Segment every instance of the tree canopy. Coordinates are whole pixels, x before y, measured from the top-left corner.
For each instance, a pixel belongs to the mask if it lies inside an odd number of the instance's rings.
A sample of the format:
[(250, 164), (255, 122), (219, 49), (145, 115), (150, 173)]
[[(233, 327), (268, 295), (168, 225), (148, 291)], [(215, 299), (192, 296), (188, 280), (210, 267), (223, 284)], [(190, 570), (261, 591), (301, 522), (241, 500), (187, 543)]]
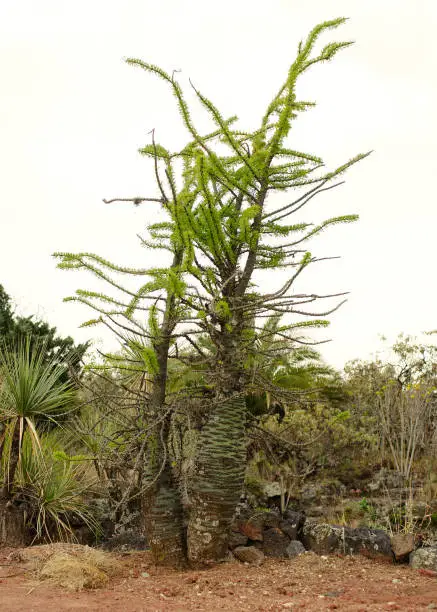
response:
[(0, 334), (1, 350), (10, 350), (17, 351), (26, 337), (30, 343), (30, 350), (37, 346), (39, 351), (42, 344), (44, 348), (44, 358), (47, 363), (55, 362), (66, 367), (62, 378), (63, 382), (79, 375), (81, 368), (81, 361), (90, 344), (88, 343), (76, 344), (71, 336), (63, 337), (58, 334), (56, 328), (32, 315), (25, 317), (16, 315), (11, 299), (1, 284), (0, 287)]

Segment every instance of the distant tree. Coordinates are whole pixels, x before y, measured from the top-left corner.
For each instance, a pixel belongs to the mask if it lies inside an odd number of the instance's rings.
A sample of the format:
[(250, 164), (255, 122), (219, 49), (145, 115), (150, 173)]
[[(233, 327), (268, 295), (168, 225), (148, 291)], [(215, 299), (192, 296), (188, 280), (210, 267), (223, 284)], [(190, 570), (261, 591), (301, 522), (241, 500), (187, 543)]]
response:
[(66, 367), (61, 378), (62, 382), (74, 379), (79, 376), (81, 369), (81, 361), (90, 343), (75, 344), (72, 337), (62, 337), (58, 335), (56, 327), (52, 327), (47, 323), (32, 316), (24, 317), (15, 315), (11, 300), (1, 284), (0, 287), (0, 337), (3, 351), (7, 349), (16, 351), (24, 339), (28, 338), (31, 350), (38, 345), (38, 350), (44, 347), (45, 354), (44, 359), (49, 363), (55, 362)]
[(0, 285), (0, 338), (8, 336), (13, 325), (13, 312), (9, 296), (4, 289), (2, 285)]
[(354, 360), (345, 366), (344, 388), (347, 395), (347, 404), (353, 418), (368, 418), (369, 429), (379, 440), (379, 459), (390, 460), (394, 467), (408, 479), (411, 474), (415, 461), (419, 455), (428, 452), (436, 431), (437, 402), (436, 397), (437, 379), (436, 375), (437, 361), (437, 346), (419, 342), (413, 336), (400, 334), (392, 346), (384, 351), (385, 355), (372, 361)]

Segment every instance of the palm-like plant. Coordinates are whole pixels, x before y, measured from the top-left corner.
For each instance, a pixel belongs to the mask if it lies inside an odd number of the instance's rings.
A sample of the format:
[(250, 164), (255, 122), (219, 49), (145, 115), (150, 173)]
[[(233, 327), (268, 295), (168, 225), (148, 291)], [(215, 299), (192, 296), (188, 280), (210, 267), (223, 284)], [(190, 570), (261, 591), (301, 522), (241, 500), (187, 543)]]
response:
[(9, 351), (5, 345), (0, 349), (0, 457), (3, 467), (3, 484), (0, 496), (4, 499), (10, 499), (13, 493), (14, 480), (20, 456), (24, 433), (28, 430), (35, 452), (41, 452), (40, 438), (37, 428), (38, 423), (56, 422), (56, 419), (73, 409), (75, 403), (76, 393), (71, 382), (65, 382), (65, 367), (54, 358), (47, 361), (44, 343), (31, 346), (30, 338), (25, 338), (20, 343), (16, 351)]
[(19, 464), (16, 474), (16, 485), (28, 505), (28, 522), (32, 526), (36, 540), (68, 540), (75, 539), (71, 521), (76, 520), (85, 525), (93, 532), (98, 533), (98, 525), (84, 498), (90, 491), (95, 483), (95, 477), (88, 463), (79, 456), (68, 456), (64, 451), (64, 444), (67, 437), (63, 431), (56, 430), (43, 434), (40, 439), (41, 452), (35, 453), (29, 429), (23, 437)]

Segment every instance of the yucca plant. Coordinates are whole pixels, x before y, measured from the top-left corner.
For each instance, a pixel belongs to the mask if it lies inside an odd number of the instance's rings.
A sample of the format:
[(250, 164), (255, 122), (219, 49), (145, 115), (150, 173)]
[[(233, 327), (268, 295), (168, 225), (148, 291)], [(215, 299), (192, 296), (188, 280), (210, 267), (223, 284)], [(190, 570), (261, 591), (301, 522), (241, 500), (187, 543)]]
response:
[(95, 482), (90, 472), (88, 464), (80, 457), (69, 457), (62, 449), (58, 432), (51, 432), (39, 438), (40, 452), (35, 453), (30, 431), (27, 431), (23, 438), (19, 465), (16, 476), (17, 487), (25, 501), (28, 509), (28, 522), (34, 532), (34, 540), (75, 540), (75, 535), (72, 526), (72, 521), (84, 524), (93, 532), (97, 534), (99, 526), (83, 497), (89, 493)]
[(19, 461), (25, 432), (27, 431), (35, 453), (41, 453), (40, 437), (37, 426), (43, 422), (56, 422), (57, 418), (73, 410), (76, 398), (76, 393), (71, 382), (64, 382), (65, 368), (54, 359), (47, 361), (44, 343), (37, 345), (33, 344), (31, 349), (30, 338), (23, 338), (16, 351), (9, 351), (6, 346), (0, 347), (0, 425), (2, 426), (0, 444), (0, 457), (3, 467), (3, 484), (0, 498), (9, 499), (13, 496), (14, 479)]

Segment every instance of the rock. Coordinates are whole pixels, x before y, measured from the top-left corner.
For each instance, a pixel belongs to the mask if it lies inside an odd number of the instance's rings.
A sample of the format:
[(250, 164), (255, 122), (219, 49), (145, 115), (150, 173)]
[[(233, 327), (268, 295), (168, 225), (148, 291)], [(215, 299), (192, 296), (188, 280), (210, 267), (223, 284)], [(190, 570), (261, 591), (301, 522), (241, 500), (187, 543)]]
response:
[(359, 528), (350, 528), (345, 531), (345, 546), (342, 547), (346, 549), (347, 554), (362, 554), (369, 557), (383, 557), (392, 562), (393, 559), (390, 542), (390, 538), (385, 531), (378, 529), (372, 529), (361, 527)]
[(243, 546), (243, 547), (247, 545), (248, 539), (247, 535), (244, 534), (239, 531), (231, 531), (229, 538), (228, 545), (228, 549), (232, 550), (237, 547)]
[(290, 539), (281, 529), (277, 528), (271, 528), (263, 532), (264, 539), (262, 545), (262, 549), (265, 555), (269, 557), (273, 557), (282, 558), (286, 557), (286, 549), (290, 543)]
[(268, 483), (263, 486), (263, 491), (264, 495), (268, 498), (276, 497), (280, 497), (282, 492), (281, 488), (280, 483), (276, 482), (270, 482), (272, 483)]
[(313, 521), (307, 521), (303, 527), (302, 536), (302, 541), (306, 549), (313, 551), (320, 554), (335, 552), (340, 548), (341, 538), (340, 528), (335, 527), (322, 523), (319, 524)]
[(400, 561), (403, 560), (408, 560), (407, 558), (412, 551), (414, 550), (415, 546), (415, 541), (414, 534), (404, 534), (400, 533), (392, 536), (391, 539), (391, 547), (396, 560)]
[(334, 480), (329, 482), (315, 483), (307, 483), (302, 489), (300, 495), (300, 502), (306, 507), (314, 505), (320, 506), (320, 504), (324, 504), (326, 510), (326, 504), (338, 497), (346, 495), (346, 487), (339, 481)]
[(305, 553), (305, 548), (301, 542), (297, 540), (292, 540), (287, 547), (285, 552), (287, 557), (289, 558), (293, 558), (302, 554)]
[(264, 529), (274, 528), (278, 528), (280, 524), (281, 520), (280, 512), (276, 512), (272, 510), (263, 514), (262, 520)]
[(246, 547), (241, 545), (233, 550), (233, 554), (239, 561), (255, 565), (261, 565), (264, 559), (264, 556), (263, 552), (254, 546), (250, 546)]
[(375, 476), (373, 480), (367, 485), (367, 489), (372, 492), (388, 489), (395, 489), (404, 487), (405, 483), (405, 477), (397, 471), (393, 470), (389, 470), (383, 467)]
[(239, 531), (252, 541), (263, 541), (262, 524), (261, 520), (256, 521), (248, 520), (249, 521), (239, 523)]
[(322, 488), (319, 486), (311, 484), (312, 485), (307, 485), (302, 489), (300, 498), (302, 503), (306, 505), (318, 502), (320, 499)]
[(392, 561), (392, 555), (390, 539), (387, 533), (382, 530), (363, 528), (355, 528), (336, 526), (326, 524), (307, 521), (303, 527), (302, 538), (302, 542), (306, 548), (320, 554), (338, 553), (347, 554), (362, 554), (369, 557), (383, 557)]
[(433, 547), (426, 547), (420, 548), (410, 554), (409, 562), (411, 567), (415, 569), (429, 569), (437, 572), (437, 547), (435, 546)]
[(308, 518), (312, 518), (321, 517), (325, 515), (326, 513), (326, 506), (312, 506), (307, 509), (307, 514)]
[(126, 532), (121, 534), (115, 535), (107, 541), (102, 544), (102, 549), (109, 551), (145, 550), (149, 547), (145, 537), (135, 532)]
[(279, 525), (279, 527), (283, 533), (284, 533), (292, 540), (297, 540), (298, 532), (298, 524), (290, 521), (281, 521)]
[(427, 569), (421, 568), (417, 570), (419, 574), (425, 576), (435, 578), (437, 577), (437, 571), (429, 569)]
[(290, 537), (291, 540), (296, 540), (302, 528), (305, 521), (305, 516), (299, 512), (287, 511), (284, 515), (284, 520), (280, 521), (279, 528)]
[(283, 516), (284, 520), (298, 523), (298, 527), (301, 528), (303, 525), (305, 521), (305, 515), (304, 513), (292, 510), (286, 510)]

